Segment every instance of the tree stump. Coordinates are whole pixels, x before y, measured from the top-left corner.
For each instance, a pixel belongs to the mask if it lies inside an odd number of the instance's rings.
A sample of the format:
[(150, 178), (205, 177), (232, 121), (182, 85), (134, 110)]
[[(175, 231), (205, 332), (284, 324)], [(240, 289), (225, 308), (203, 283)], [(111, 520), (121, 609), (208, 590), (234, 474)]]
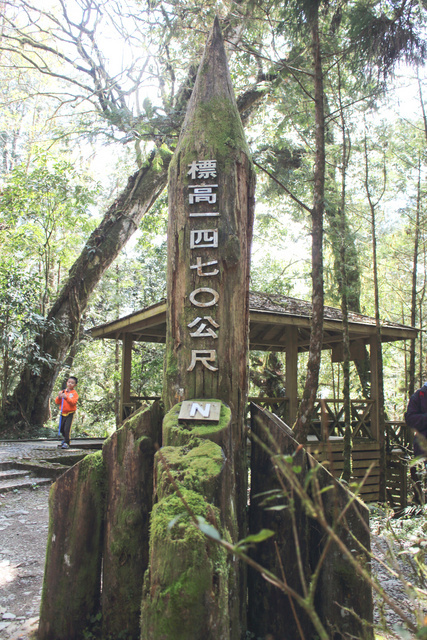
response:
[(153, 468), (155, 445), (161, 443), (161, 413), (159, 404), (155, 403), (152, 408), (140, 411), (126, 421), (123, 426), (104, 443), (103, 454), (106, 473), (106, 501), (103, 555), (102, 624), (104, 636), (118, 637), (126, 629), (127, 638), (138, 639), (140, 634), (140, 611), (143, 577), (148, 564), (149, 522), (153, 498)]
[[(270, 448), (275, 455), (292, 456), (292, 464), (298, 471), (298, 479), (313, 499), (320, 500), (323, 512), (329, 525), (335, 525), (338, 536), (363, 567), (369, 570), (369, 558), (354, 541), (353, 536), (370, 552), (369, 513), (367, 507), (352, 494), (294, 440), (291, 430), (276, 416), (252, 404), (251, 409), (251, 428), (256, 438), (252, 445), (252, 475), (250, 509), (250, 527), (253, 532), (265, 528), (274, 530), (275, 536), (257, 545), (253, 553), (254, 559), (281, 579), (284, 575), (288, 585), (303, 596), (302, 579), (308, 584), (321, 558), (322, 562), (313, 605), (321, 622), (333, 640), (349, 640), (355, 637), (366, 640), (373, 640), (373, 604), (371, 587), (359, 575), (334, 542), (328, 543), (328, 537), (317, 521), (310, 516), (296, 493), (291, 492), (286, 478), (276, 473), (274, 459), (264, 447)], [(265, 637), (269, 634), (275, 640), (293, 640), (300, 637), (300, 627), (307, 639), (316, 635), (307, 613), (279, 589), (266, 581), (259, 573), (251, 569), (248, 576), (249, 590), (249, 629), (258, 637)], [(261, 504), (269, 491), (279, 491), (277, 499), (266, 505)], [(343, 521), (336, 520), (350, 503)], [(289, 491), (291, 498), (286, 498), (282, 489), (282, 483)], [(266, 510), (266, 506), (287, 507), (280, 510)], [(291, 510), (296, 520), (293, 524)]]
[(43, 585), (38, 636), (39, 640), (81, 640), (85, 628), (88, 624), (90, 616), (99, 610), (101, 579), (102, 535), (104, 504), (104, 468), (101, 451), (86, 457), (67, 471), (52, 485), (49, 501), (50, 516), (44, 580)]
[(178, 422), (180, 403), (164, 417), (163, 440), (168, 443), (155, 457), (155, 504), (152, 513), (150, 532), (150, 565), (145, 577), (141, 614), (141, 640), (226, 640), (231, 637), (238, 638), (235, 632), (230, 636), (230, 626), (239, 629), (239, 611), (229, 603), (237, 603), (236, 580), (224, 549), (213, 542), (197, 528), (191, 517), (201, 517), (229, 540), (230, 535), (223, 523), (231, 514), (230, 474), (224, 452), (217, 440), (227, 440), (230, 428), (231, 413), (228, 407), (222, 404), (219, 424), (211, 425), (202, 422), (196, 426)]

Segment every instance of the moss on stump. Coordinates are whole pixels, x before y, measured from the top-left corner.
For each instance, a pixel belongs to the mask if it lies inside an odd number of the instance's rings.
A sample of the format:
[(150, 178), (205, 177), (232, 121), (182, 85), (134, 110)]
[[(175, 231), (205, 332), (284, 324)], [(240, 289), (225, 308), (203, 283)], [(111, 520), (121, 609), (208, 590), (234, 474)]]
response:
[[(141, 610), (141, 639), (172, 640), (199, 640), (203, 638), (207, 640), (220, 640), (228, 637), (228, 566), (225, 550), (212, 542), (196, 528), (185, 510), (182, 502), (177, 495), (171, 495), (162, 499), (153, 509), (151, 525), (150, 548), (151, 565), (145, 577), (143, 600)], [(207, 503), (202, 495), (190, 490), (181, 489), (186, 501), (194, 513), (218, 527), (220, 516), (219, 510)], [(173, 518), (180, 518), (172, 525)]]
[(154, 445), (161, 442), (161, 410), (156, 402), (151, 408), (141, 410), (134, 415), (104, 443), (103, 454), (106, 471), (106, 501), (103, 566), (102, 621), (103, 637), (117, 638), (125, 630), (127, 638), (138, 638), (143, 575), (148, 565), (149, 519), (152, 506)]
[[(178, 418), (182, 404), (181, 402), (173, 406), (164, 417), (162, 430), (163, 446), (184, 446), (192, 444), (196, 445), (198, 439), (208, 439), (222, 446), (228, 437), (231, 418), (231, 410), (227, 405), (221, 402), (220, 418), (218, 423), (214, 423), (207, 421), (191, 421), (179, 423)], [(202, 402), (207, 403), (220, 402), (216, 399), (203, 398), (199, 400), (195, 399), (194, 402)]]
[(52, 486), (49, 501), (50, 516), (45, 569), (38, 636), (39, 640), (78, 640), (83, 637), (83, 630), (87, 626), (89, 617), (99, 609), (101, 574), (102, 531), (104, 505), (104, 468), (101, 451), (87, 456), (61, 476)]

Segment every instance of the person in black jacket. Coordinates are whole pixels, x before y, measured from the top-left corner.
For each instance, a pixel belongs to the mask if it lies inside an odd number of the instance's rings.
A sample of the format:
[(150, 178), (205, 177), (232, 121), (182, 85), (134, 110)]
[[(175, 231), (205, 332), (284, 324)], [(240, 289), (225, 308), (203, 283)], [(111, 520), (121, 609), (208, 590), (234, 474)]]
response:
[(422, 388), (417, 390), (410, 398), (405, 416), (406, 423), (410, 428), (414, 430), (415, 434), (413, 446), (414, 446), (414, 454), (416, 457), (421, 456), (426, 457), (427, 451), (427, 444), (425, 440), (427, 437), (427, 381)]
[[(410, 398), (405, 416), (406, 425), (414, 430), (414, 438), (413, 442), (414, 456), (418, 458), (423, 458), (423, 472), (425, 473), (427, 462), (427, 381), (420, 390), (419, 388)], [(411, 477), (414, 483), (415, 501), (419, 504), (424, 504), (425, 501), (422, 488), (423, 483), (419, 476), (415, 465), (411, 465)]]

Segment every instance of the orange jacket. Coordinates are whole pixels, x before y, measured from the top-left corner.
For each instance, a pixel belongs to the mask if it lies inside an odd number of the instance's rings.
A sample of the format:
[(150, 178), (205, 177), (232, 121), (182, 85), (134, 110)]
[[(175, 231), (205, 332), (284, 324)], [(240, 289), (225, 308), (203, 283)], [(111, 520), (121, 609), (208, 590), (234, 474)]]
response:
[[(62, 415), (66, 415), (76, 411), (76, 407), (78, 399), (78, 395), (75, 389), (69, 392), (65, 389), (66, 398), (65, 396), (62, 411)], [(58, 396), (55, 400), (56, 405), (61, 405), (63, 399)]]

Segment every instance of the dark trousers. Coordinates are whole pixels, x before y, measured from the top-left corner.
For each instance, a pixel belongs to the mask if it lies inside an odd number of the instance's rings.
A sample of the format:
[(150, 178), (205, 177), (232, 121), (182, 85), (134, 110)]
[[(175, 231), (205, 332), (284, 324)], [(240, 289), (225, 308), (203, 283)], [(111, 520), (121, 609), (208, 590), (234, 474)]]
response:
[(60, 432), (61, 433), (63, 437), (65, 442), (69, 445), (70, 443), (70, 432), (73, 419), (75, 413), (71, 413), (66, 416), (61, 415), (61, 419)]

